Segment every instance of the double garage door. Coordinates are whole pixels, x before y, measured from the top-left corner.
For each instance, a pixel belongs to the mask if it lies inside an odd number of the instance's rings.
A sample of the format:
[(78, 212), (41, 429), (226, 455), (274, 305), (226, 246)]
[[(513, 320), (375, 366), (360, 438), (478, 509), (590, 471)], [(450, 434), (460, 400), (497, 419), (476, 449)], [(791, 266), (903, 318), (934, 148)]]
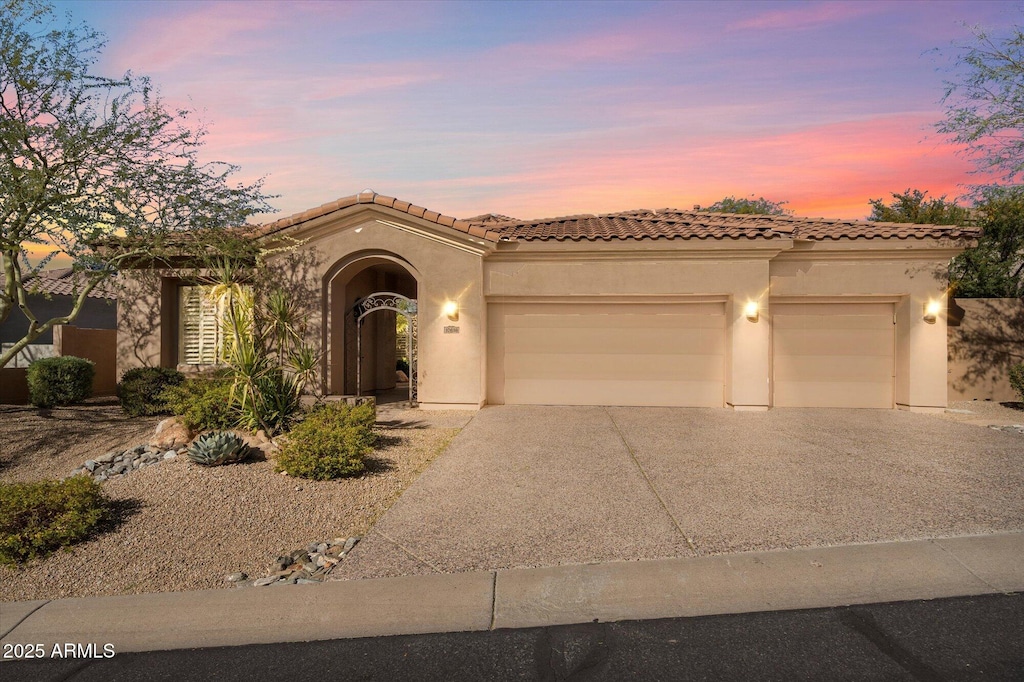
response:
[(724, 303), (594, 304), (519, 303), (513, 304), (490, 304), (488, 320), (488, 401), (497, 404), (611, 405), (721, 407), (724, 403), (725, 350), (726, 342)]
[[(489, 307), (488, 352), (488, 401), (494, 404), (608, 405), (719, 407), (724, 405), (727, 337), (725, 303), (607, 304), (501, 303)], [(778, 407), (822, 407), (889, 408), (893, 407), (894, 344), (893, 305), (886, 303), (775, 303), (758, 324), (772, 324), (772, 405)]]

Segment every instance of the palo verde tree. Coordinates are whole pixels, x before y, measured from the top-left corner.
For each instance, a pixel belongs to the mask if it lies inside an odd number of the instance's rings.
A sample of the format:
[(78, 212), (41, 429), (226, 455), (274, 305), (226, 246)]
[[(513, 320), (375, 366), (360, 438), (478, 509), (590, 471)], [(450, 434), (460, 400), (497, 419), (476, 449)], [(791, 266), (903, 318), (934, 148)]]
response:
[[(129, 261), (160, 259), (169, 242), (179, 241), (182, 232), (212, 232), (228, 226), (242, 226), (252, 215), (270, 210), (260, 180), (252, 184), (232, 183), (229, 177), (239, 169), (227, 163), (202, 161), (199, 157), (205, 132), (201, 125), (190, 125), (191, 111), (170, 108), (157, 94), (149, 80), (129, 73), (116, 79), (92, 73), (106, 39), (87, 25), (57, 24), (52, 7), (39, 0), (0, 0), (0, 266), (3, 284), (0, 293), (0, 323), (19, 315), (26, 326), (23, 338), (0, 355), (0, 367), (5, 365), (24, 347), (53, 326), (74, 321), (90, 291)], [(71, 308), (66, 315), (46, 320), (37, 319), (29, 304), (27, 279), (44, 268), (57, 253), (69, 257), (79, 277)], [(123, 246), (117, 249), (97, 247), (115, 237)], [(33, 249), (51, 254), (31, 261)]]
[(944, 225), (967, 225), (971, 215), (968, 209), (950, 200), (944, 195), (937, 198), (927, 198), (928, 192), (915, 189), (908, 189), (902, 193), (891, 193), (892, 201), (887, 205), (883, 199), (869, 199), (872, 211), (868, 218), (869, 221)]
[(1018, 23), (1004, 32), (991, 32), (976, 26), (971, 28), (973, 41), (956, 46), (956, 60), (944, 94), (945, 118), (936, 125), (937, 130), (962, 147), (963, 152), (974, 164), (977, 173), (998, 178), (998, 182), (975, 185), (967, 197), (974, 202), (975, 222), (983, 231), (976, 247), (969, 249), (952, 261), (950, 269), (951, 286), (958, 295), (966, 297), (1019, 297), (1024, 295), (1024, 30)]
[(945, 119), (935, 125), (937, 130), (963, 146), (964, 153), (972, 160), (978, 172), (999, 175), (1003, 184), (1019, 184), (1024, 178), (1024, 31), (1020, 25), (1015, 25), (1004, 35), (998, 36), (977, 26), (971, 27), (974, 39), (971, 43), (956, 45), (956, 60), (942, 100), (945, 107)]
[(756, 199), (752, 198), (738, 198), (734, 196), (729, 196), (709, 206), (699, 209), (704, 211), (725, 213), (742, 214), (777, 215), (790, 215), (792, 211), (783, 207), (788, 201), (775, 202), (762, 197)]
[(927, 198), (927, 191), (908, 189), (902, 193), (892, 193), (892, 201), (887, 203), (882, 199), (873, 199), (869, 202), (873, 209), (867, 220), (874, 221), (948, 225), (977, 225), (983, 230), (976, 246), (966, 250), (950, 263), (949, 274), (951, 291), (958, 296), (966, 298), (1008, 298), (1024, 296), (1024, 187), (985, 186), (978, 189), (973, 207), (967, 208), (945, 197)]

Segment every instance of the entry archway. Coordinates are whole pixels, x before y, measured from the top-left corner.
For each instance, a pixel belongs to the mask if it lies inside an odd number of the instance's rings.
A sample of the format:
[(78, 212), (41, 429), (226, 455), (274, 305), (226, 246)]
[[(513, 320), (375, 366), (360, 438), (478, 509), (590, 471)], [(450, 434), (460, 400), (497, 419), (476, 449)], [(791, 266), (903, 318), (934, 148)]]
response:
[(356, 338), (357, 342), (356, 361), (356, 376), (357, 396), (361, 394), (363, 365), (362, 342), (362, 326), (365, 319), (374, 313), (382, 311), (391, 311), (406, 318), (406, 344), (408, 363), (408, 375), (409, 407), (415, 407), (417, 398), (417, 301), (394, 292), (375, 292), (357, 301), (353, 309), (353, 315), (356, 320)]
[[(420, 274), (407, 260), (394, 253), (381, 250), (366, 250), (352, 253), (337, 261), (324, 277), (324, 292), (329, 323), (324, 328), (324, 343), (328, 351), (324, 358), (325, 388), (330, 394), (342, 396), (375, 395), (380, 400), (395, 399), (405, 401), (405, 388), (396, 381), (396, 367), (403, 356), (408, 357), (410, 351), (398, 342), (400, 321), (410, 319), (405, 313), (412, 312), (412, 308), (400, 310), (394, 308), (409, 306), (402, 299), (414, 302), (419, 298)], [(389, 295), (394, 299), (391, 306), (376, 307), (375, 302)], [(365, 302), (369, 307), (356, 312), (357, 305)], [(372, 307), (377, 312), (358, 319)], [(401, 337), (408, 341), (406, 330), (401, 330)], [(413, 386), (414, 400), (417, 387)]]

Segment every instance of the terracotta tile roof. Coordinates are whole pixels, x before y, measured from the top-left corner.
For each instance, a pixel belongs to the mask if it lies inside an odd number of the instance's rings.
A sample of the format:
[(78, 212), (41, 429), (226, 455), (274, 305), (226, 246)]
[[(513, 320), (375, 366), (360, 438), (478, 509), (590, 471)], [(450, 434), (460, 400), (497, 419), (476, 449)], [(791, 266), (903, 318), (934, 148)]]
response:
[(366, 189), (361, 194), (349, 196), (262, 226), (259, 234), (269, 235), (349, 207), (361, 204), (381, 205), (488, 241), (599, 241), (646, 239), (760, 239), (789, 238), (821, 241), (829, 239), (909, 239), (942, 238), (965, 239), (978, 237), (979, 228), (953, 226), (925, 225), (763, 215), (733, 214), (667, 209), (640, 209), (600, 215), (586, 214), (524, 221), (497, 214), (485, 214), (462, 220), (447, 216)]
[(375, 204), (389, 208), (490, 241), (497, 241), (501, 236), (491, 230), (489, 221), (474, 222), (443, 215), (398, 199), (378, 194), (370, 190), (365, 190), (359, 194), (348, 196), (267, 224), (261, 227), (260, 234), (265, 236), (273, 234), (343, 209), (362, 204)]
[(581, 215), (494, 225), (492, 229), (500, 231), (503, 240), (513, 241), (556, 240), (588, 241), (623, 239), (769, 239), (782, 237), (807, 240), (846, 239), (973, 238), (979, 234), (979, 229), (954, 226), (921, 225), (862, 221), (816, 219), (781, 216), (718, 213), (669, 209), (640, 209), (602, 215)]
[[(25, 282), (26, 290), (30, 293), (70, 296), (74, 295), (84, 284), (81, 273), (74, 273), (70, 267), (48, 270), (43, 270), (36, 276), (26, 278)], [(115, 290), (107, 280), (96, 286), (87, 296), (88, 298), (105, 299), (116, 299), (117, 295)]]

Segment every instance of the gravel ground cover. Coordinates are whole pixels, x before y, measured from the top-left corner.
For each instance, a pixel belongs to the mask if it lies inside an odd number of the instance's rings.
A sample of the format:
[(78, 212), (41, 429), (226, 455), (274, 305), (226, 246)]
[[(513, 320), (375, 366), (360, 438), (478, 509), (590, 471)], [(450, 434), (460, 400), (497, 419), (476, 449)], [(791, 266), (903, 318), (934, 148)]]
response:
[(981, 426), (1001, 426), (1024, 425), (1024, 403), (1016, 402), (1003, 402), (979, 400), (969, 401), (952, 401), (944, 412), (933, 415), (943, 419)]
[[(224, 578), (239, 571), (254, 577), (266, 575), (277, 556), (321, 539), (362, 535), (444, 448), (472, 415), (468, 413), (425, 412), (382, 407), (377, 416), (382, 446), (374, 455), (367, 473), (357, 478), (320, 482), (293, 478), (273, 471), (273, 462), (264, 459), (206, 469), (181, 456), (103, 483), (104, 491), (117, 503), (119, 525), (87, 542), (18, 568), (0, 567), (0, 601), (191, 590), (232, 586)], [(22, 481), (64, 477), (87, 459), (148, 441), (159, 418), (128, 419), (111, 400), (93, 400), (81, 406), (43, 410), (28, 407), (0, 406), (0, 481)]]

